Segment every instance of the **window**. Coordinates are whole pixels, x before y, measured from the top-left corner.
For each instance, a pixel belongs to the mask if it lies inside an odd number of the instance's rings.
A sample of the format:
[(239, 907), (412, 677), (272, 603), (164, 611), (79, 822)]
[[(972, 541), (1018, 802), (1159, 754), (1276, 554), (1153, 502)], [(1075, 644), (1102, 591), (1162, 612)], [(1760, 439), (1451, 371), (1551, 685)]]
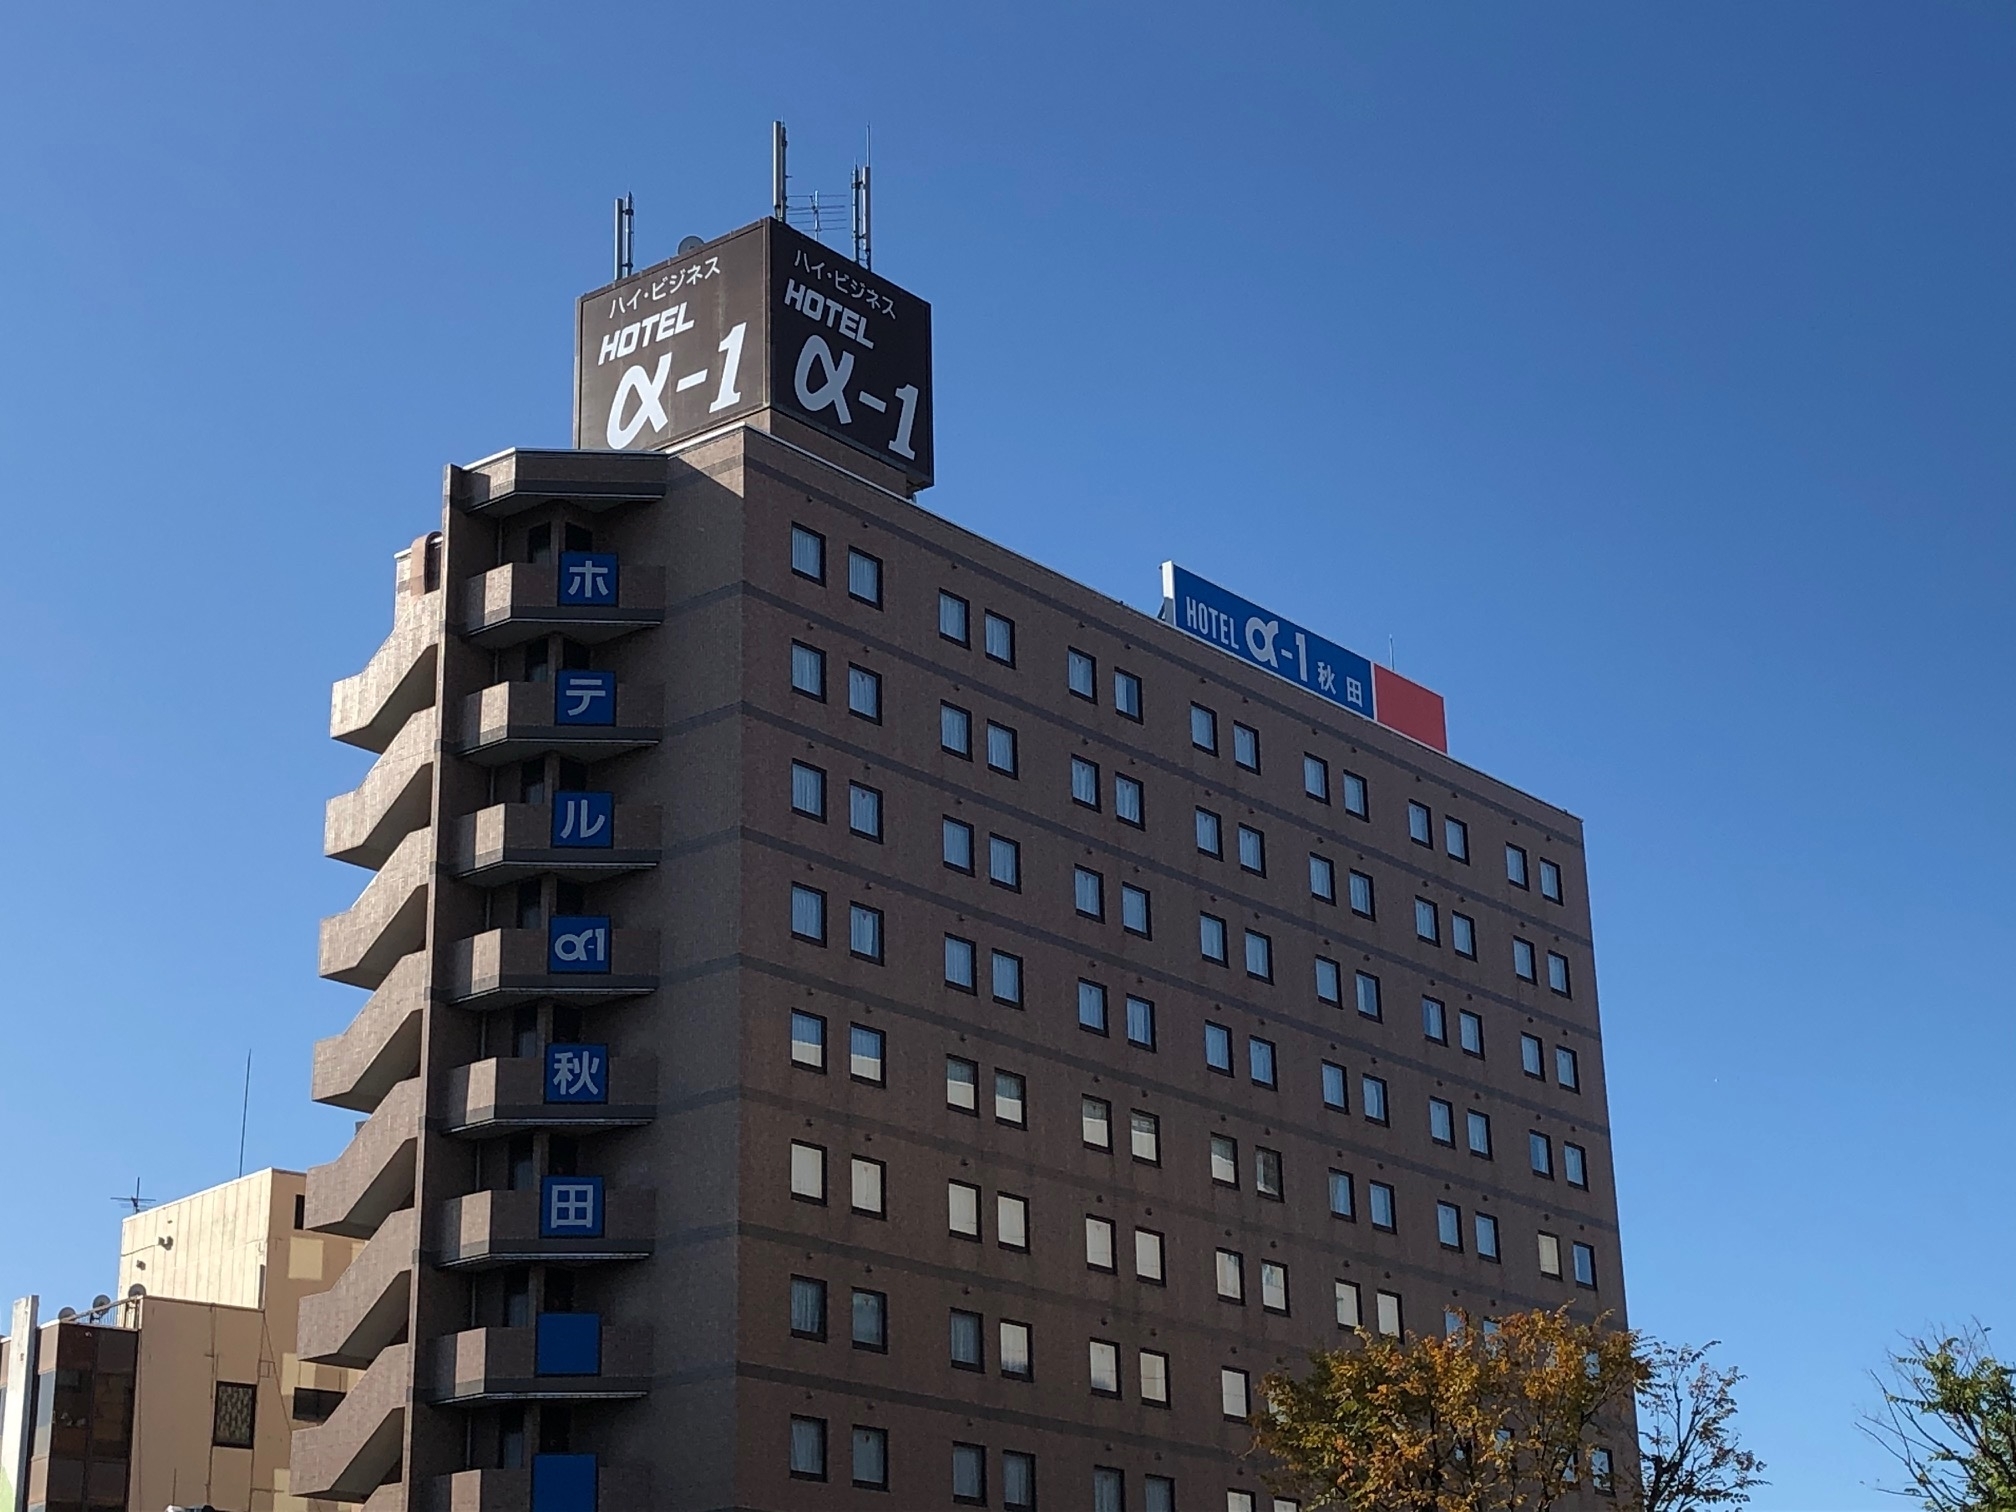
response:
[(1103, 1035), (1108, 1032), (1107, 1019), (1107, 998), (1105, 988), (1101, 985), (1080, 979), (1078, 986), (1078, 1019), (1080, 1028)]
[(1542, 1275), (1550, 1278), (1559, 1279), (1562, 1274), (1561, 1266), (1560, 1243), (1558, 1236), (1543, 1232), (1537, 1235), (1537, 1248), (1539, 1269)]
[(879, 674), (850, 663), (848, 700), (850, 713), (876, 723), (881, 722), (881, 679)]
[(1235, 763), (1246, 770), (1256, 772), (1260, 771), (1259, 736), (1257, 730), (1236, 721), (1233, 725), (1233, 751)]
[(1445, 815), (1444, 826), (1444, 840), (1446, 852), (1451, 858), (1468, 864), (1469, 858), (1467, 823)]
[(1020, 847), (1017, 841), (997, 835), (989, 835), (989, 878), (994, 884), (1015, 890), (1020, 889)]
[(1193, 703), (1190, 707), (1190, 730), (1193, 746), (1209, 753), (1216, 754), (1218, 747), (1216, 714), (1211, 710)]
[(1018, 1127), (1026, 1124), (1026, 1079), (1020, 1074), (998, 1069), (995, 1073), (995, 1117), (998, 1122)]
[(1305, 753), (1303, 760), (1303, 782), (1305, 795), (1327, 804), (1330, 797), (1328, 765), (1321, 758)]
[(1334, 1283), (1335, 1311), (1336, 1321), (1340, 1327), (1356, 1329), (1361, 1326), (1362, 1320), (1360, 1290), (1356, 1283), (1337, 1279)]
[(1211, 1178), (1214, 1183), (1236, 1187), (1238, 1182), (1238, 1161), (1236, 1140), (1228, 1136), (1213, 1134), (1209, 1142), (1209, 1165)]
[(850, 548), (848, 554), (848, 591), (851, 598), (878, 608), (882, 606), (882, 560), (857, 549)]
[(946, 1102), (948, 1107), (970, 1113), (977, 1113), (977, 1101), (978, 1067), (975, 1061), (956, 1056), (946, 1056)]
[(1085, 1219), (1085, 1253), (1087, 1267), (1110, 1272), (1116, 1268), (1115, 1253), (1115, 1226), (1112, 1220), (1087, 1215)]
[(1196, 846), (1199, 852), (1217, 858), (1222, 858), (1222, 829), (1220, 817), (1216, 813), (1199, 807), (1195, 812)]
[[(1137, 1376), (1141, 1400), (1150, 1405), (1166, 1406), (1168, 1402), (1168, 1356), (1162, 1352), (1143, 1349), (1138, 1354)], [(1150, 1476), (1149, 1481), (1151, 1493), (1156, 1478)], [(1164, 1504), (1173, 1512), (1173, 1502)]]
[(1576, 1144), (1564, 1142), (1562, 1146), (1562, 1165), (1563, 1177), (1570, 1186), (1586, 1190), (1588, 1186), (1587, 1159), (1584, 1148)]
[(971, 992), (975, 991), (976, 946), (973, 941), (947, 934), (944, 938), (944, 978), (946, 985), (962, 991)]
[(1407, 806), (1408, 831), (1411, 840), (1416, 844), (1433, 847), (1432, 816), (1428, 806), (1410, 800)]
[(1265, 875), (1264, 837), (1258, 829), (1241, 824), (1237, 829), (1237, 850), (1239, 865), (1245, 871)]
[(1159, 1164), (1159, 1117), (1139, 1109), (1130, 1111), (1130, 1150), (1134, 1159), (1151, 1164)]
[(1152, 1230), (1136, 1228), (1135, 1233), (1135, 1271), (1137, 1279), (1160, 1284), (1165, 1280), (1164, 1267), (1164, 1236)]
[(1579, 1070), (1577, 1054), (1573, 1049), (1563, 1046), (1557, 1046), (1555, 1051), (1556, 1081), (1563, 1088), (1569, 1090), (1579, 1090)]
[(1459, 955), (1469, 959), (1476, 959), (1477, 953), (1474, 919), (1467, 915), (1452, 911), (1451, 920), (1451, 934), (1452, 946)]
[(1480, 1258), (1495, 1262), (1499, 1259), (1499, 1240), (1497, 1220), (1493, 1216), (1482, 1213), (1475, 1213), (1473, 1225), (1475, 1249)]
[(1028, 1203), (1025, 1197), (1007, 1193), (997, 1193), (997, 1245), (1005, 1250), (1028, 1251)]
[(1341, 1005), (1341, 968), (1336, 961), (1318, 955), (1314, 960), (1315, 992), (1320, 1001), (1334, 1005)]
[(952, 1496), (955, 1504), (982, 1505), (986, 1504), (985, 1447), (955, 1442), (952, 1447)]
[(873, 1290), (854, 1289), (851, 1300), (851, 1341), (853, 1347), (883, 1352), (887, 1346), (887, 1295)]
[(823, 945), (825, 941), (825, 894), (818, 890), (794, 883), (791, 890), (791, 932), (795, 937)]
[(1520, 1039), (1522, 1072), (1527, 1076), (1544, 1080), (1545, 1076), (1543, 1059), (1544, 1049), (1542, 1039), (1530, 1034), (1522, 1033)]
[(1030, 1324), (1002, 1319), (999, 1325), (998, 1363), (1001, 1375), (1021, 1379), (1033, 1378), (1033, 1367)]
[(820, 820), (825, 819), (825, 773), (817, 767), (795, 761), (791, 765), (791, 807), (796, 812)]
[(1577, 1285), (1592, 1289), (1596, 1287), (1595, 1252), (1592, 1246), (1586, 1243), (1576, 1242), (1571, 1247), (1573, 1278)]
[(1249, 1076), (1254, 1085), (1271, 1088), (1276, 1087), (1276, 1048), (1273, 1042), (1259, 1037), (1248, 1037)]
[(1558, 904), (1563, 901), (1562, 877), (1559, 865), (1543, 858), (1539, 864), (1539, 889), (1543, 897)]
[(795, 1337), (823, 1341), (826, 1336), (826, 1284), (821, 1280), (793, 1275), (790, 1279), (790, 1333)]
[(1437, 1144), (1449, 1147), (1454, 1146), (1454, 1107), (1449, 1101), (1432, 1097), (1429, 1101), (1429, 1118), (1431, 1138)]
[(1349, 1173), (1333, 1169), (1328, 1174), (1330, 1211), (1333, 1216), (1345, 1219), (1355, 1219), (1355, 1208), (1353, 1179)]
[(850, 1074), (854, 1079), (878, 1085), (884, 1083), (885, 1049), (885, 1037), (882, 1031), (853, 1024), (850, 1028)]
[(1245, 1421), (1250, 1415), (1249, 1379), (1246, 1371), (1224, 1366), (1221, 1370), (1221, 1407), (1226, 1419)]
[(879, 790), (857, 783), (849, 782), (849, 820), (851, 833), (879, 841), (882, 837), (882, 795)]
[(1438, 1242), (1442, 1248), (1457, 1251), (1462, 1250), (1461, 1212), (1457, 1205), (1439, 1201), (1436, 1206)]
[(1528, 859), (1526, 851), (1516, 845), (1508, 844), (1505, 849), (1506, 871), (1507, 880), (1513, 885), (1522, 888), (1528, 888)]
[(962, 646), (970, 645), (969, 625), (970, 621), (970, 609), (968, 601), (956, 595), (941, 590), (939, 597), (938, 620), (939, 632), (942, 637)]
[(822, 1203), (826, 1201), (825, 1182), (825, 1151), (823, 1147), (794, 1141), (790, 1147), (790, 1191), (794, 1199)]
[(1204, 959), (1222, 965), (1228, 961), (1225, 920), (1207, 913), (1200, 913), (1199, 923), (1200, 950)]
[(1151, 1001), (1130, 995), (1125, 1000), (1126, 1036), (1130, 1044), (1150, 1050), (1156, 1049), (1156, 1030), (1154, 1005)]
[(1377, 1020), (1382, 1018), (1380, 982), (1376, 975), (1360, 971), (1355, 974), (1356, 1006), (1359, 1013), (1368, 1018)]
[(1081, 1099), (1081, 1139), (1087, 1147), (1105, 1150), (1111, 1150), (1111, 1106), (1106, 1100), (1084, 1095)]
[(1263, 1309), (1270, 1312), (1285, 1314), (1289, 1311), (1287, 1270), (1285, 1266), (1277, 1262), (1263, 1260), (1260, 1265), (1260, 1293)]
[(793, 1478), (826, 1480), (826, 1422), (822, 1419), (794, 1416), (790, 1420), (789, 1453), (790, 1474)]
[(987, 762), (990, 769), (1012, 777), (1017, 775), (1017, 738), (1015, 729), (989, 721), (987, 725)]
[(1553, 1175), (1551, 1139), (1544, 1134), (1536, 1131), (1529, 1131), (1529, 1164), (1534, 1174), (1551, 1179)]
[(1121, 885), (1122, 921), (1124, 931), (1144, 938), (1152, 936), (1150, 894), (1146, 889), (1130, 884)]
[(984, 646), (985, 655), (990, 659), (1011, 666), (1015, 665), (1015, 628), (1012, 620), (989, 610), (983, 614)]
[(822, 584), (825, 580), (824, 557), (825, 541), (823, 535), (794, 523), (791, 529), (790, 554), (792, 573)]
[(1236, 1489), (1227, 1489), (1225, 1512), (1257, 1512), (1255, 1499), (1252, 1493)]
[(1448, 1041), (1445, 1005), (1439, 1000), (1425, 996), (1421, 1000), (1422, 1017), (1424, 1036), (1430, 1041), (1446, 1045)]
[(1483, 1022), (1480, 1015), (1471, 1010), (1458, 1010), (1459, 1045), (1464, 1053), (1481, 1058), (1484, 1054)]
[(1244, 1304), (1243, 1258), (1239, 1253), (1221, 1248), (1215, 1252), (1215, 1271), (1217, 1295), (1222, 1300)]
[(944, 866), (969, 874), (974, 873), (974, 831), (972, 826), (946, 816), (942, 821), (942, 853)]
[(1114, 815), (1122, 822), (1137, 828), (1145, 827), (1144, 786), (1138, 779), (1122, 774), (1116, 774), (1114, 778)]
[(941, 750), (968, 759), (972, 756), (971, 733), (971, 715), (967, 710), (947, 703), (941, 703)]
[(1353, 870), (1349, 873), (1348, 884), (1350, 909), (1354, 914), (1368, 919), (1375, 917), (1375, 909), (1373, 879), (1367, 874)]
[(978, 1240), (980, 1236), (980, 1188), (957, 1180), (948, 1182), (948, 1231), (953, 1236)]
[(815, 1070), (824, 1071), (826, 1023), (822, 1017), (794, 1010), (791, 1014), (791, 1059), (793, 1064)]
[(1205, 1058), (1208, 1069), (1230, 1076), (1232, 1069), (1232, 1035), (1225, 1026), (1206, 1021), (1204, 1032)]
[(1122, 716), (1138, 722), (1142, 719), (1142, 684), (1139, 677), (1128, 672), (1116, 670), (1114, 676), (1114, 708)]
[(1386, 1082), (1381, 1078), (1367, 1074), (1361, 1074), (1361, 1109), (1365, 1118), (1369, 1121), (1383, 1125), (1389, 1122)]
[(1001, 1457), (1001, 1471), (1003, 1506), (1009, 1512), (1034, 1512), (1036, 1480), (1034, 1455), (1025, 1452), (1003, 1451)]
[(991, 952), (991, 975), (993, 996), (997, 1002), (1019, 1006), (1023, 999), (1021, 958), (1008, 952), (997, 950)]
[(1067, 686), (1071, 694), (1096, 703), (1096, 662), (1092, 656), (1076, 649), (1067, 649)]
[(1390, 1184), (1368, 1181), (1368, 1195), (1370, 1218), (1374, 1228), (1387, 1232), (1395, 1232), (1397, 1228), (1394, 1189)]
[(1550, 990), (1559, 995), (1570, 996), (1569, 963), (1565, 956), (1554, 952), (1547, 952), (1547, 973)]
[(1414, 903), (1414, 913), (1417, 938), (1428, 943), (1440, 943), (1439, 916), (1437, 906), (1433, 902), (1417, 897)]
[(1282, 1158), (1279, 1151), (1256, 1146), (1254, 1153), (1255, 1159), (1254, 1187), (1260, 1196), (1277, 1201), (1283, 1200)]
[(852, 1436), (852, 1481), (857, 1488), (887, 1489), (888, 1479), (887, 1431), (878, 1427), (855, 1425)]
[(791, 685), (795, 691), (823, 701), (825, 696), (825, 654), (816, 648), (793, 641), (791, 649)]
[(1244, 935), (1244, 955), (1246, 972), (1249, 977), (1265, 981), (1272, 981), (1271, 938), (1265, 934), (1248, 929)]
[(850, 951), (855, 957), (879, 963), (883, 958), (883, 915), (881, 910), (856, 903), (850, 905), (849, 931)]
[(242, 1384), (219, 1381), (215, 1383), (213, 1403), (213, 1446), (250, 1449), (254, 1446), (257, 1386), (253, 1384)]
[(1312, 852), (1309, 857), (1309, 885), (1311, 896), (1319, 900), (1334, 904), (1336, 900), (1334, 865), (1332, 861)]
[(1378, 1332), (1389, 1337), (1399, 1337), (1403, 1330), (1401, 1299), (1397, 1293), (1380, 1291), (1376, 1293), (1375, 1302)]
[(1365, 779), (1346, 770), (1341, 775), (1340, 782), (1342, 805), (1347, 813), (1361, 819), (1369, 819), (1369, 791)]
[(1107, 1341), (1091, 1340), (1088, 1345), (1090, 1388), (1095, 1395), (1119, 1395), (1120, 1383), (1117, 1345)]
[(1474, 1109), (1466, 1113), (1467, 1148), (1470, 1154), (1486, 1159), (1492, 1158), (1492, 1147), (1489, 1115)]
[(1083, 758), (1074, 756), (1071, 760), (1071, 793), (1073, 802), (1096, 810), (1100, 802), (1100, 778), (1097, 764)]
[(1321, 1064), (1321, 1080), (1323, 1101), (1326, 1107), (1342, 1112), (1348, 1112), (1347, 1078), (1344, 1067), (1326, 1061)]
[(858, 1214), (879, 1217), (885, 1216), (885, 1167), (882, 1161), (856, 1156), (851, 1158), (851, 1209)]
[(1614, 1472), (1611, 1452), (1603, 1448), (1592, 1448), (1589, 1453), (1590, 1476), (1593, 1489), (1601, 1494), (1608, 1495), (1614, 1494)]
[(1515, 973), (1522, 981), (1533, 982), (1537, 980), (1535, 957), (1535, 949), (1531, 942), (1523, 939), (1515, 938), (1513, 942), (1513, 961)]

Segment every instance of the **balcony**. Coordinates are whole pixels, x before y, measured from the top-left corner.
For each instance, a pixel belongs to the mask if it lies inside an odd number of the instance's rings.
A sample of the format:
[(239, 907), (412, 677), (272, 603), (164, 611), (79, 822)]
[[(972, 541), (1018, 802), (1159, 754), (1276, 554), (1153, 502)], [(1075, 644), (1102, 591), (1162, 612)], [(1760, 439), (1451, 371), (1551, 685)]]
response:
[(554, 998), (584, 1006), (654, 992), (659, 983), (660, 939), (657, 930), (611, 929), (608, 971), (550, 971), (548, 931), (525, 929), (498, 929), (454, 942), (450, 949), (450, 999), (463, 1006), (483, 1010), (509, 1007), (543, 998)]
[(653, 867), (660, 859), (661, 810), (656, 806), (614, 802), (608, 794), (562, 795), (561, 805), (498, 804), (455, 820), (448, 869), (457, 877), (487, 888), (550, 872), (586, 882)]
[(482, 1268), (543, 1261), (633, 1260), (647, 1258), (654, 1248), (655, 1192), (641, 1188), (610, 1188), (605, 1191), (602, 1233), (596, 1236), (541, 1236), (541, 1194), (538, 1190), (484, 1191), (447, 1201), (437, 1209), (429, 1248), (441, 1268)]
[(544, 634), (560, 633), (582, 643), (596, 643), (660, 625), (664, 617), (664, 568), (618, 562), (613, 603), (562, 603), (560, 563), (509, 563), (465, 582), (462, 591), (462, 634), (485, 648), (507, 647)]
[(411, 1284), (418, 1242), (417, 1209), (407, 1208), (392, 1212), (328, 1290), (301, 1298), (297, 1327), (297, 1350), (301, 1359), (311, 1363), (365, 1369), (407, 1326)]
[(420, 1399), (439, 1404), (473, 1405), (515, 1400), (574, 1401), (630, 1399), (646, 1395), (651, 1379), (653, 1332), (649, 1325), (605, 1326), (597, 1315), (576, 1313), (542, 1316), (535, 1327), (474, 1329), (431, 1340), (431, 1370), (415, 1387)]
[(359, 788), (329, 800), (325, 809), (325, 856), (373, 869), (382, 868), (404, 836), (427, 825), (431, 811), (433, 763), (438, 739), (438, 720), (430, 709), (408, 720), (367, 773)]
[(612, 723), (561, 723), (563, 681), (553, 681), (500, 683), (463, 698), (453, 742), (456, 752), (479, 765), (500, 765), (552, 751), (588, 763), (655, 745), (662, 736), (663, 686), (620, 684), (616, 687)]
[(567, 503), (593, 510), (629, 503), (662, 500), (669, 480), (670, 464), (664, 454), (647, 452), (512, 449), (465, 468), (449, 468), (449, 500), (457, 509), (498, 519), (550, 503)]
[[(553, 1045), (541, 1057), (484, 1060), (451, 1070), (440, 1106), (442, 1127), (454, 1135), (484, 1137), (530, 1129), (583, 1130), (644, 1125), (655, 1117), (658, 1077), (657, 1058), (647, 1055), (609, 1056), (603, 1047)], [(586, 1062), (587, 1076), (580, 1075), (582, 1050), (601, 1053), (600, 1066)], [(554, 1066), (554, 1059), (572, 1050), (576, 1074), (569, 1076), (569, 1063)]]
[(431, 830), (421, 829), (404, 837), (349, 910), (320, 921), (319, 972), (324, 978), (374, 990), (381, 986), (400, 960), (425, 946), (428, 888), (433, 850)]
[(356, 1238), (370, 1238), (393, 1211), (408, 1204), (413, 1197), (417, 1147), (421, 1121), (421, 1084), (417, 1077), (397, 1085), (359, 1129), (338, 1159), (312, 1168), (306, 1177), (305, 1228)]
[(401, 1457), (406, 1403), (410, 1390), (411, 1345), (397, 1344), (382, 1350), (325, 1423), (293, 1432), (289, 1488), (294, 1496), (364, 1503), (398, 1466)]
[(332, 685), (330, 733), (333, 739), (382, 753), (413, 714), (434, 704), (436, 667), (442, 626), (443, 596), (439, 589), (431, 593), (396, 598), (394, 629), (361, 672)]
[[(459, 1472), (420, 1483), (406, 1512), (533, 1512), (532, 1470), (485, 1469)], [(644, 1463), (598, 1463), (595, 1506), (605, 1512), (631, 1512), (660, 1505), (654, 1498), (651, 1468)]]
[(385, 977), (344, 1032), (315, 1043), (311, 1094), (314, 1101), (366, 1113), (374, 1111), (396, 1084), (418, 1074), (420, 1063), (420, 1027), (427, 994), (428, 959), (423, 952), (404, 956)]

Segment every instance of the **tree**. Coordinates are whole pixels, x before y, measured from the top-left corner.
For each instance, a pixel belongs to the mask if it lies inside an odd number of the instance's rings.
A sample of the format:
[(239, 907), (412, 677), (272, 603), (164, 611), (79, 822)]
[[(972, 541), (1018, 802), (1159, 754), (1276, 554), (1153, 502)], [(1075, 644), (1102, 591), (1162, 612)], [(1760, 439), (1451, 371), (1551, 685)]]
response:
[(1989, 1349), (1985, 1330), (1978, 1323), (1935, 1339), (1913, 1337), (1889, 1358), (1890, 1379), (1875, 1378), (1884, 1404), (1879, 1412), (1864, 1418), (1862, 1428), (1899, 1462), (1909, 1483), (1896, 1494), (1917, 1497), (1928, 1512), (2016, 1512), (2016, 1369), (2001, 1363)]
[(1698, 1512), (1702, 1509), (1748, 1504), (1750, 1490), (1764, 1483), (1758, 1473), (1765, 1467), (1760, 1459), (1737, 1445), (1731, 1424), (1736, 1409), (1733, 1388), (1743, 1377), (1741, 1370), (1710, 1366), (1706, 1357), (1717, 1341), (1701, 1346), (1643, 1342), (1640, 1357), (1648, 1371), (1637, 1395), (1640, 1441), (1641, 1512)]
[(1404, 1340), (1365, 1334), (1353, 1345), (1314, 1353), (1306, 1377), (1273, 1372), (1262, 1381), (1263, 1408), (1256, 1422), (1254, 1448), (1277, 1463), (1266, 1478), (1271, 1489), (1309, 1505), (1358, 1512), (1544, 1512), (1571, 1495), (1585, 1474), (1598, 1483), (1612, 1476), (1609, 1444), (1627, 1432), (1633, 1394), (1645, 1377), (1634, 1333), (1576, 1321), (1563, 1310), (1512, 1314), (1491, 1325)]

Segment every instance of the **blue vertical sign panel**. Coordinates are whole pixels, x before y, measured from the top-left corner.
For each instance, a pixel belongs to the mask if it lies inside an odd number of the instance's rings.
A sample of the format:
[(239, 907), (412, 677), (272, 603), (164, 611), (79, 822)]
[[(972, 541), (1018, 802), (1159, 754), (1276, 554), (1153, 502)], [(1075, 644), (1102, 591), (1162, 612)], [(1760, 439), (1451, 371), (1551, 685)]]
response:
[(540, 1234), (542, 1238), (601, 1238), (604, 1230), (604, 1182), (600, 1176), (545, 1176), (541, 1181)]
[(605, 1045), (555, 1043), (547, 1046), (544, 1102), (551, 1104), (602, 1104), (608, 1101), (608, 1051)]
[(600, 1315), (592, 1313), (544, 1313), (537, 1317), (535, 1339), (535, 1374), (541, 1376), (595, 1376), (601, 1373), (601, 1338)]
[(563, 605), (587, 605), (614, 606), (618, 601), (618, 563), (615, 553), (579, 552), (563, 552), (560, 557), (558, 591), (558, 602)]
[(559, 673), (555, 680), (555, 723), (559, 725), (613, 725), (615, 720), (616, 685), (614, 672), (604, 671), (567, 670)]
[(613, 794), (605, 792), (562, 791), (555, 794), (553, 805), (551, 843), (555, 848), (607, 848), (613, 846)]
[(539, 1453), (532, 1458), (531, 1512), (597, 1512), (597, 1461), (593, 1454)]
[(1320, 697), (1368, 718), (1375, 718), (1373, 669), (1370, 661), (1171, 563), (1163, 564), (1165, 609), (1178, 629), (1302, 687)]
[(548, 973), (606, 973), (610, 971), (610, 919), (606, 916), (559, 916), (552, 917), (549, 927)]

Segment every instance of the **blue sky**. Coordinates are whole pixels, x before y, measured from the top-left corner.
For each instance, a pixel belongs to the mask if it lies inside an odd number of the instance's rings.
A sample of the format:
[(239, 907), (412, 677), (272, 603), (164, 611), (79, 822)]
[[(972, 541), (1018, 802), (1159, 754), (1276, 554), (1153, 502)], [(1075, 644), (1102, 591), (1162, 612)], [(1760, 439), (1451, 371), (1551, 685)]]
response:
[(309, 1043), (344, 1024), (357, 995), (314, 978), (315, 919), (348, 904), (361, 875), (319, 857), (321, 802), (359, 777), (365, 758), (326, 740), (327, 683), (360, 667), (389, 624), (390, 553), (434, 518), (442, 463), (567, 439), (571, 298), (606, 277), (609, 199), (634, 190), (640, 263), (764, 213), (769, 120), (790, 122), (799, 187), (842, 191), (865, 122), (875, 128), (879, 266), (936, 305), (939, 484), (925, 505), (1143, 607), (1171, 555), (1345, 644), (1382, 653), (1447, 696), (1454, 753), (1586, 818), (1632, 1315), (1664, 1337), (1725, 1340), (1777, 1512), (1877, 1508), (1884, 1465), (1852, 1427), (1898, 1331), (2010, 1310), (2008, 926), (2016, 379), (2015, 12), (2001, 5), (1778, 5), (731, 6), (12, 6), (0, 24), (0, 452), (14, 567), (0, 578), (9, 715), (0, 768), (17, 805), (0, 884), (7, 1070), (0, 1108), (0, 1293), (79, 1303), (114, 1276), (118, 1191), (176, 1195), (234, 1174), (243, 1058), (255, 1053), (249, 1161), (305, 1166), (338, 1148), (350, 1116), (306, 1102)]

